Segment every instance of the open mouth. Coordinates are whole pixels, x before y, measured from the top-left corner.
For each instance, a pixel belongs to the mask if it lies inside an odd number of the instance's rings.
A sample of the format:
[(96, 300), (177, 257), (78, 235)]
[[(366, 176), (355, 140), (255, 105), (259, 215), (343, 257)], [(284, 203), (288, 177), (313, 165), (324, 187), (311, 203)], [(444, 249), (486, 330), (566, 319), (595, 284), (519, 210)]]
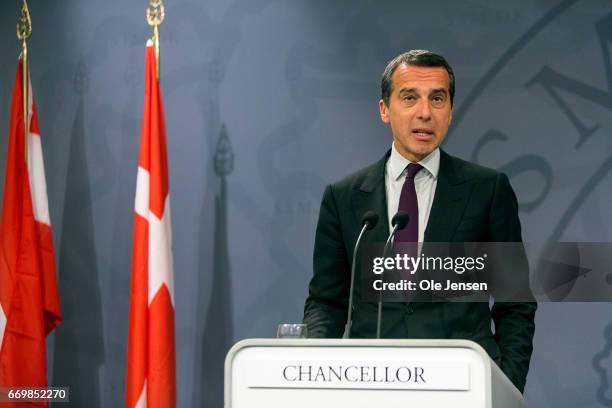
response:
[(415, 129), (411, 132), (418, 138), (422, 138), (427, 139), (432, 137), (434, 133), (432, 130), (426, 129)]

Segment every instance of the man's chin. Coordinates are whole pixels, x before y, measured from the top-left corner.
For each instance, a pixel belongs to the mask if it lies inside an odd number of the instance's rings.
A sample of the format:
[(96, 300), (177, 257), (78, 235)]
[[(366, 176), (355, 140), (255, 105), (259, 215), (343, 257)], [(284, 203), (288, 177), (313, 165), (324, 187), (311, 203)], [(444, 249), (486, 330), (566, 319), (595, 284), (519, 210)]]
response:
[(428, 142), (420, 141), (411, 141), (411, 143), (407, 145), (399, 143), (395, 141), (396, 150), (405, 158), (411, 161), (420, 161), (434, 151), (438, 145), (432, 140)]

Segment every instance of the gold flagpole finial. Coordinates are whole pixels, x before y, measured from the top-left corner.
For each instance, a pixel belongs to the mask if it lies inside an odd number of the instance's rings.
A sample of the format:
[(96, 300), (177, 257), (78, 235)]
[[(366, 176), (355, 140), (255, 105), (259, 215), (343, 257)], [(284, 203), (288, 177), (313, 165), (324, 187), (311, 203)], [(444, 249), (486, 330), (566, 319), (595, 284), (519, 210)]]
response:
[(23, 115), (25, 142), (25, 158), (27, 164), (28, 121), (29, 123), (29, 104), (28, 95), (29, 87), (28, 64), (28, 54), (27, 41), (32, 32), (32, 25), (31, 18), (26, 0), (23, 0), (20, 17), (18, 18), (17, 29), (17, 38), (21, 40), (22, 50), (22, 84), (23, 106)]
[(162, 0), (150, 0), (146, 11), (146, 15), (148, 24), (154, 27), (153, 40), (154, 45), (155, 49), (156, 65), (156, 70), (157, 78), (159, 81), (159, 67), (160, 63), (159, 58), (159, 32), (158, 27), (163, 21), (165, 17), (165, 9)]
[(32, 31), (32, 25), (31, 18), (27, 4), (27, 0), (23, 0), (21, 10), (21, 14), (18, 20), (17, 27), (17, 38), (23, 41), (27, 40), (30, 36)]

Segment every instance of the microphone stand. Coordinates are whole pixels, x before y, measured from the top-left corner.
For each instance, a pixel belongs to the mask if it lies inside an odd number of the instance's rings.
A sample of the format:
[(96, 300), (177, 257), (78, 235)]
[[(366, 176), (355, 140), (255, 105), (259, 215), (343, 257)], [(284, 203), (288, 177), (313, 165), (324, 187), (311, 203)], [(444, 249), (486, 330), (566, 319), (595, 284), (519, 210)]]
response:
[[(376, 335), (376, 339), (380, 339), (381, 332), (382, 314), (382, 295), (383, 291), (381, 290), (379, 293), (379, 297), (377, 313), (377, 322)], [(394, 236), (395, 232), (399, 229), (399, 224), (395, 224), (393, 229), (386, 242), (383, 252), (382, 257), (384, 258), (387, 256), (394, 241)], [(384, 280), (384, 272), (381, 276), (381, 280)]]

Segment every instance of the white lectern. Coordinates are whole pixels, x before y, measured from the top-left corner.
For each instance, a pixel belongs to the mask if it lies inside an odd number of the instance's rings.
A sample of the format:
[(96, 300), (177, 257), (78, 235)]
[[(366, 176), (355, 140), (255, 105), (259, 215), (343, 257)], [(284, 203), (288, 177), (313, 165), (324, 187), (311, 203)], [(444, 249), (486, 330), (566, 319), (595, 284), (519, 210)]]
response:
[(400, 407), (449, 408), (524, 408), (524, 401), (521, 394), (478, 344), (465, 340), (394, 340), (330, 339), (249, 339), (237, 342), (228, 353), (225, 362), (225, 408), (393, 408)]

